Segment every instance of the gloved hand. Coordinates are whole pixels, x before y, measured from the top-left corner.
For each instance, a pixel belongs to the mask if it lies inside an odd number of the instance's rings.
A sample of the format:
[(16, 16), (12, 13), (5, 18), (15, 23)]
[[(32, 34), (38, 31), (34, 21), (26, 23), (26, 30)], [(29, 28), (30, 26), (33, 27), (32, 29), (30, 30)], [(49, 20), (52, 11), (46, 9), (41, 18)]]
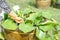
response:
[(23, 19), (19, 17), (18, 17), (13, 11), (9, 13), (9, 17), (10, 17), (18, 23), (22, 23), (23, 21)]

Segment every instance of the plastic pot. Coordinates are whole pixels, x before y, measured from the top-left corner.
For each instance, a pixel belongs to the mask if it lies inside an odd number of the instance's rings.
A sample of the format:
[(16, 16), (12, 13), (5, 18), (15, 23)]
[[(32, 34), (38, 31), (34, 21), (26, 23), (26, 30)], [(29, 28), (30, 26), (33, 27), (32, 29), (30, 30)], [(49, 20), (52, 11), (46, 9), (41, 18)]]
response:
[(50, 6), (51, 2), (51, 0), (36, 0), (37, 7), (40, 8), (46, 8)]

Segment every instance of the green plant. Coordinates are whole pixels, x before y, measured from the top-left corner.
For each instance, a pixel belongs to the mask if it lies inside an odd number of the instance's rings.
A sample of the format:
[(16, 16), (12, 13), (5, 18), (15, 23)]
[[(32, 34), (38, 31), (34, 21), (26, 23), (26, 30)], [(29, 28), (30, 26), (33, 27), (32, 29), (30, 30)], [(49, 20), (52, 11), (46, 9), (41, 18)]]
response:
[(51, 0), (51, 5), (53, 5), (54, 6), (57, 1), (58, 0)]
[(60, 0), (57, 0), (58, 3), (60, 3)]
[(3, 34), (0, 32), (0, 40), (4, 40)]
[[(58, 32), (60, 29), (59, 30), (60, 27), (58, 23), (59, 22), (57, 22), (53, 19), (50, 11), (44, 10), (46, 11), (42, 10), (38, 11), (39, 10), (34, 11), (32, 10), (36, 10), (31, 8), (27, 8), (23, 10), (19, 10), (21, 11), (18, 10), (20, 12), (16, 12), (19, 14), (16, 14), (24, 20), (22, 23), (18, 24), (13, 20), (12, 19), (8, 17), (7, 19), (2, 22), (2, 24), (3, 28), (11, 30), (16, 30), (17, 28), (24, 33), (28, 33), (36, 29), (36, 37), (40, 40), (59, 40), (59, 33)], [(58, 38), (57, 39), (57, 37), (58, 37)]]

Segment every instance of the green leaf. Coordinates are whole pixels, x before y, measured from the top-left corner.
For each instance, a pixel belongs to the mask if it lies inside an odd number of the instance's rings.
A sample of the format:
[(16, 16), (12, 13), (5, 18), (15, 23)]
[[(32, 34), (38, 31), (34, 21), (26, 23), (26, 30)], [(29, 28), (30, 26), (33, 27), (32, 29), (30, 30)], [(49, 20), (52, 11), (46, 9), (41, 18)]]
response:
[(57, 35), (59, 40), (60, 40), (60, 31), (58, 31), (58, 35)]
[(8, 13), (4, 13), (4, 19), (5, 21), (8, 17)]
[(42, 23), (39, 24), (43, 25), (50, 24), (57, 25), (58, 23), (54, 21), (48, 20)]
[(33, 14), (29, 14), (31, 15), (26, 19), (29, 20), (34, 21), (36, 18), (36, 16), (34, 12)]
[(40, 30), (38, 29), (36, 29), (36, 37), (40, 39), (40, 35), (38, 34), (40, 34)]
[(52, 29), (54, 29), (54, 25), (52, 24), (47, 24), (49, 25), (43, 25), (38, 27), (44, 31), (54, 30)]
[(56, 39), (56, 40), (60, 40), (60, 35), (56, 34), (54, 35)]
[(18, 13), (20, 17), (23, 17), (23, 14), (21, 10), (19, 13)]
[(40, 40), (52, 40), (52, 38), (50, 37), (45, 37)]
[(54, 32), (55, 31), (52, 30), (48, 31), (48, 36), (49, 34), (52, 38), (53, 36)]
[(60, 0), (57, 0), (58, 3), (60, 3)]
[(41, 40), (53, 40), (52, 37), (46, 35), (46, 33), (38, 29), (37, 28), (36, 33), (37, 38), (39, 38)]
[(60, 25), (56, 25), (56, 29), (59, 30), (60, 30)]
[(29, 8), (25, 8), (27, 9), (23, 10), (23, 14), (28, 14), (33, 11)]
[(26, 23), (28, 23), (32, 24), (34, 23), (30, 20), (26, 20), (25, 24)]
[(35, 29), (32, 24), (27, 23), (29, 24), (27, 24), (23, 23), (19, 25), (19, 29), (23, 32), (25, 33), (33, 31)]
[(10, 19), (5, 20), (2, 24), (3, 28), (11, 30), (16, 30), (18, 26), (17, 26), (15, 22), (14, 24), (14, 21)]
[(37, 28), (36, 33), (37, 38), (41, 39), (45, 38), (46, 35), (47, 34), (42, 31), (38, 29)]
[(30, 20), (34, 22), (36, 20), (40, 20), (41, 16), (40, 18), (41, 15), (40, 12), (38, 12), (30, 14), (30, 16), (26, 19), (29, 20)]
[(40, 25), (40, 20), (35, 20), (35, 25)]
[(52, 15), (50, 11), (42, 11), (42, 16), (48, 19), (51, 19), (52, 17)]
[(50, 30), (49, 32), (48, 30), (48, 35), (54, 40), (56, 40), (54, 34), (55, 36), (54, 30)]
[(4, 38), (1, 32), (0, 34), (0, 39), (4, 40)]

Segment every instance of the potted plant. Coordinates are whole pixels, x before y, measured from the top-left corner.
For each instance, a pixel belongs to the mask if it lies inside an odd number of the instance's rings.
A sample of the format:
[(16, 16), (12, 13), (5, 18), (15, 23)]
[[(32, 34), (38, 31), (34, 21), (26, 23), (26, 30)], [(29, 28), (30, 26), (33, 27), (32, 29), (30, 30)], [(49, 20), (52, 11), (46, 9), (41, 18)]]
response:
[(51, 0), (36, 0), (37, 7), (40, 8), (46, 8), (50, 6), (51, 2)]
[(51, 0), (51, 5), (54, 6), (56, 5), (54, 4), (58, 1), (56, 0)]
[(52, 6), (56, 8), (60, 8), (60, 0), (52, 0), (51, 3)]
[[(10, 17), (8, 17), (8, 15), (6, 13), (4, 14), (4, 20), (2, 21), (2, 25), (4, 29), (5, 36), (6, 40), (33, 40), (34, 39), (34, 35), (35, 35), (35, 28), (31, 25), (29, 23), (28, 24), (25, 24), (26, 23), (25, 21), (23, 23), (19, 24), (15, 22), (13, 19), (10, 18)], [(23, 16), (23, 14), (21, 14), (21, 12), (20, 13), (18, 11), (15, 11), (16, 13), (18, 13), (17, 15), (23, 18), (23, 20), (25, 20), (22, 16)], [(29, 9), (27, 10), (28, 12), (31, 11)], [(19, 15), (18, 14), (19, 14)]]
[[(25, 8), (25, 10), (19, 10), (21, 11), (18, 10), (16, 11), (17, 15), (23, 19), (24, 21), (23, 22), (19, 24), (15, 22), (15, 21), (10, 18), (9, 17), (2, 22), (2, 25), (5, 30), (5, 34), (6, 40), (35, 40), (36, 36), (39, 40), (53, 40), (58, 38), (54, 38), (57, 36), (52, 36), (53, 34), (52, 35), (48, 34), (51, 33), (52, 29), (54, 33), (56, 31), (57, 31), (59, 24), (52, 18), (51, 13), (51, 12), (46, 10), (46, 11), (41, 10), (40, 12), (39, 10), (33, 11), (36, 9), (29, 8)], [(55, 35), (56, 34), (54, 34), (54, 35)]]
[(17, 26), (18, 27), (13, 21), (14, 20), (8, 19), (2, 23), (4, 29), (5, 39), (8, 40), (15, 40), (13, 39), (18, 40), (19, 40), (19, 34), (17, 30)]
[(55, 3), (56, 7), (56, 8), (60, 8), (60, 0), (57, 0), (56, 5)]

